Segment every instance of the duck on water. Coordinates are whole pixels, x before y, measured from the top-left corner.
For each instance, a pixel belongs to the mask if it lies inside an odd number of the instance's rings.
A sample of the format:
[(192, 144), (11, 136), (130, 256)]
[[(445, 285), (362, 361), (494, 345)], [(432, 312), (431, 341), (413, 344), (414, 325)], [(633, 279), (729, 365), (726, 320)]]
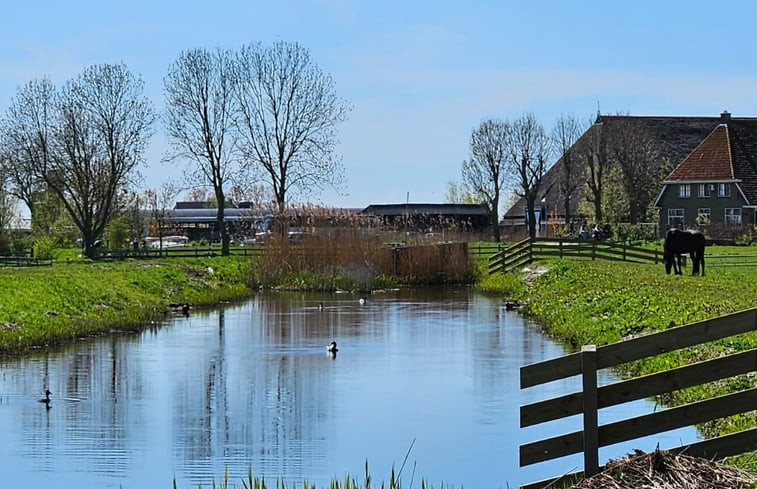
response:
[(50, 405), (51, 401), (50, 396), (52, 393), (49, 389), (45, 389), (44, 393), (46, 397), (38, 399), (38, 402), (43, 403), (45, 404), (48, 409), (52, 406)]

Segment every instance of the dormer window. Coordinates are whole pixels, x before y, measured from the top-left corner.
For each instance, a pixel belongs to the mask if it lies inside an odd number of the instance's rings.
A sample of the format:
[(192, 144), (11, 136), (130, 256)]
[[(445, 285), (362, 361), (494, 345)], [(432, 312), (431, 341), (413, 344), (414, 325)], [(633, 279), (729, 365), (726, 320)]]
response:
[(690, 198), (691, 194), (691, 188), (690, 184), (679, 184), (678, 187), (678, 197), (681, 198)]
[(698, 186), (698, 197), (701, 198), (706, 198), (710, 197), (710, 193), (711, 189), (714, 189), (714, 185), (710, 184), (700, 183)]

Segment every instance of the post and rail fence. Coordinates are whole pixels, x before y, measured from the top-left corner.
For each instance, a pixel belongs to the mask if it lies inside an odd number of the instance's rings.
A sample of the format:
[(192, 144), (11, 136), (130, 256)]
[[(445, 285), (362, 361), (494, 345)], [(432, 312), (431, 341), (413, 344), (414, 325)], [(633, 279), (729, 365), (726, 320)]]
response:
[[(522, 389), (577, 375), (582, 375), (582, 391), (520, 406), (520, 424), (522, 428), (579, 414), (583, 415), (583, 430), (520, 445), (520, 466), (525, 466), (577, 453), (583, 452), (584, 471), (523, 485), (520, 489), (541, 489), (557, 482), (573, 481), (599, 472), (598, 449), (605, 446), (754, 410), (757, 405), (757, 388), (753, 387), (728, 394), (598, 426), (597, 411), (603, 408), (757, 371), (757, 348), (677, 368), (597, 387), (597, 373), (599, 369), (612, 368), (621, 364), (741, 334), (757, 331), (757, 308), (743, 311), (662, 331), (599, 347), (587, 344), (580, 352), (524, 366), (520, 370), (520, 384)], [(711, 459), (719, 459), (757, 449), (757, 427), (694, 443), (671, 450)]]
[(489, 274), (504, 273), (514, 271), (538, 258), (582, 258), (594, 260), (599, 259), (622, 261), (660, 263), (662, 259), (662, 251), (619, 243), (563, 238), (528, 238), (506, 249), (492, 255), (489, 260)]

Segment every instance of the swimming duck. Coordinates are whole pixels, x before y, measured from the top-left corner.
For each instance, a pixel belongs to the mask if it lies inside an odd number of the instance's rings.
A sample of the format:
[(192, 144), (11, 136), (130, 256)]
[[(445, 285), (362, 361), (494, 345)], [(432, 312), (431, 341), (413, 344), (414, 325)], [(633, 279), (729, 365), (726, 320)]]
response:
[(45, 396), (46, 397), (38, 399), (38, 402), (46, 404), (46, 405), (49, 409), (50, 405), (50, 401), (51, 403), (50, 395), (53, 393), (48, 389), (44, 390)]
[(318, 308), (320, 309), (318, 310), (323, 310), (324, 308), (323, 302), (320, 302)]
[(362, 305), (364, 305), (366, 302), (365, 298), (361, 297), (359, 300), (359, 304)]
[(338, 351), (337, 344), (335, 341), (332, 341), (326, 348), (329, 353), (335, 353)]

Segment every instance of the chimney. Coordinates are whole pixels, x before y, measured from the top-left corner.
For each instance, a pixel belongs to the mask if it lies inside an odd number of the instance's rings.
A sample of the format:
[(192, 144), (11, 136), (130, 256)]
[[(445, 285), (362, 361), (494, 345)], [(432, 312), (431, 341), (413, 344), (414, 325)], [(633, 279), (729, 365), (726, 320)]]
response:
[(731, 114), (727, 111), (723, 111), (720, 116), (721, 120), (721, 123), (726, 123), (730, 122), (731, 116)]

